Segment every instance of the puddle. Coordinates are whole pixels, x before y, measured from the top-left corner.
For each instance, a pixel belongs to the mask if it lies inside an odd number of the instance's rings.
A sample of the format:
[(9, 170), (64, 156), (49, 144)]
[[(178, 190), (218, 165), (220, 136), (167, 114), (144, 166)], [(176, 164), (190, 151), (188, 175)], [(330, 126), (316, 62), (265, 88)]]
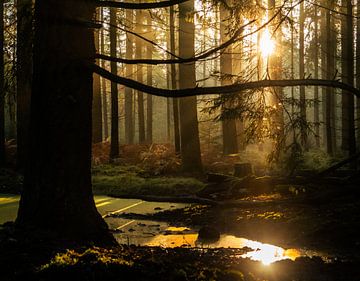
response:
[(157, 246), (170, 248), (179, 247), (217, 248), (246, 248), (250, 250), (243, 254), (238, 256), (240, 257), (262, 262), (265, 265), (269, 265), (274, 262), (287, 259), (294, 260), (299, 257), (304, 256), (312, 257), (313, 256), (320, 256), (326, 261), (325, 255), (316, 252), (300, 249), (286, 249), (273, 245), (225, 234), (221, 235), (219, 240), (213, 243), (203, 243), (198, 240), (198, 235), (197, 231), (184, 227), (178, 227), (170, 226), (166, 223), (162, 222), (140, 221), (129, 221), (125, 228), (121, 229), (121, 233), (115, 234), (117, 241), (121, 244), (132, 244), (146, 246)]

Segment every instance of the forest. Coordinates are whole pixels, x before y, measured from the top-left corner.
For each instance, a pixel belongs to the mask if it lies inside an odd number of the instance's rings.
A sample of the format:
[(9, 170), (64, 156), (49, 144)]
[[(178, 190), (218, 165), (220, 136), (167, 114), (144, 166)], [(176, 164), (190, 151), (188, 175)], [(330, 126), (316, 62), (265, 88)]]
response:
[(360, 0), (50, 0), (0, 0), (0, 280), (190, 280), (248, 281), (315, 280), (360, 280), (360, 242), (358, 232), (360, 217), (360, 175), (359, 171), (360, 119)]

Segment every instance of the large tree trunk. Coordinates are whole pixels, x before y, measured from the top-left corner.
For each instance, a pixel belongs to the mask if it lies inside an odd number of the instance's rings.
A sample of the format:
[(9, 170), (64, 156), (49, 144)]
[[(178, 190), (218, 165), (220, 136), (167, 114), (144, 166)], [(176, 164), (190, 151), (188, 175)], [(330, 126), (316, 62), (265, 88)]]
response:
[(5, 96), (4, 81), (4, 8), (3, 3), (4, 2), (0, 3), (0, 166), (4, 165), (5, 163), (5, 111), (4, 100)]
[(37, 0), (35, 6), (34, 70), (31, 109), (29, 164), (26, 168), (24, 182), (24, 189), (22, 194), (16, 223), (18, 227), (36, 231), (43, 230), (57, 234), (59, 239), (65, 239), (76, 240), (82, 243), (90, 241), (105, 243), (111, 241), (107, 225), (97, 211), (93, 198), (91, 187), (91, 123), (92, 85), (93, 81), (92, 72), (85, 63), (94, 63), (88, 59), (94, 57), (95, 52), (93, 30), (79, 22), (75, 24), (79, 18), (88, 23), (92, 21), (95, 9), (92, 5), (93, 1), (65, 0)]
[[(185, 172), (202, 172), (202, 167), (200, 149), (199, 132), (197, 114), (197, 97), (186, 97), (179, 100), (180, 121), (181, 135), (181, 145), (182, 167)], [(194, 56), (194, 22), (188, 18), (193, 16), (194, 8), (194, 0), (191, 0), (179, 5), (179, 56), (183, 58), (192, 57)], [(196, 86), (195, 63), (179, 64), (179, 88), (192, 88)]]
[(17, 81), (17, 138), (17, 166), (21, 169), (25, 168), (28, 157), (28, 145), (29, 131), (30, 109), (31, 87), (32, 63), (32, 0), (17, 0), (17, 49), (16, 53), (17, 59), (17, 71), (16, 75)]
[[(92, 137), (93, 143), (97, 143), (102, 142), (102, 115), (101, 92), (100, 76), (94, 73), (93, 81), (93, 96), (92, 119)], [(99, 30), (95, 30), (94, 32), (95, 46), (97, 53), (98, 53), (100, 49), (99, 46), (99, 41), (100, 37), (99, 34)], [(100, 18), (98, 13), (97, 12), (96, 18), (98, 19)], [(97, 60), (96, 63), (99, 64), (99, 60)]]
[[(119, 157), (119, 125), (118, 102), (118, 88), (117, 83), (111, 82), (111, 135), (110, 156), (110, 160), (112, 160)], [(115, 8), (110, 8), (110, 55), (116, 58), (117, 52), (117, 34), (116, 30), (117, 20), (117, 14)], [(117, 75), (117, 66), (116, 62), (111, 62), (111, 73)]]
[[(179, 113), (179, 102), (177, 98), (172, 98), (173, 104), (173, 109), (174, 131), (174, 138), (175, 152), (180, 155), (181, 147), (180, 134)], [(170, 20), (169, 18), (170, 24), (170, 52), (175, 55), (175, 26), (174, 7), (170, 7)], [(177, 89), (176, 68), (175, 64), (171, 64), (171, 88), (173, 89)], [(172, 58), (174, 58), (173, 55)]]
[[(352, 4), (350, 0), (342, 0), (343, 12), (348, 16), (342, 16), (341, 33), (341, 44), (342, 56), (341, 60), (342, 76), (342, 81), (350, 85), (354, 85), (354, 54), (353, 43), (354, 39), (353, 32), (352, 7)], [(347, 91), (342, 91), (342, 142), (341, 146), (343, 150), (348, 152), (350, 156), (356, 153), (355, 128), (354, 105), (354, 97)]]
[[(125, 139), (127, 144), (134, 144), (134, 122), (135, 116), (133, 113), (133, 90), (127, 86), (125, 89)], [(128, 32), (126, 35), (126, 59), (132, 59), (134, 50), (133, 49), (133, 38)], [(133, 65), (127, 64), (125, 69), (127, 78), (131, 78), (133, 74)], [(133, 20), (133, 11), (128, 9), (126, 12), (126, 19), (128, 23), (132, 24)]]
[[(139, 143), (145, 143), (145, 126), (144, 103), (144, 96), (142, 92), (141, 91), (137, 91), (138, 111), (138, 119), (139, 139)], [(136, 11), (136, 32), (141, 35), (141, 34), (143, 30), (143, 13), (141, 10), (137, 10), (139, 11)], [(141, 38), (137, 37), (136, 38), (136, 58), (140, 60), (143, 56), (143, 42)], [(137, 64), (137, 81), (141, 83), (143, 83), (143, 67), (141, 64)]]
[[(152, 95), (147, 95), (147, 108), (146, 129), (146, 142), (150, 144), (153, 142), (153, 99)], [(147, 17), (147, 33), (149, 34), (150, 40), (154, 40), (154, 38), (152, 28), (152, 20), (150, 14), (148, 14)], [(151, 65), (147, 65), (147, 71), (146, 69), (147, 77), (147, 85), (152, 85), (153, 75), (152, 71), (152, 67)], [(152, 58), (153, 49), (153, 45), (149, 43), (146, 46), (146, 56), (147, 60)]]
[[(238, 152), (236, 125), (235, 119), (228, 119), (222, 121), (223, 138), (223, 154), (233, 154)], [(232, 84), (232, 53), (231, 55), (232, 50), (228, 46), (220, 56), (220, 72), (222, 77), (221, 80), (221, 86)], [(221, 44), (229, 40), (229, 32), (228, 28), (230, 16), (228, 11), (221, 5), (220, 10), (220, 32)], [(231, 106), (230, 104), (225, 104), (224, 107)]]

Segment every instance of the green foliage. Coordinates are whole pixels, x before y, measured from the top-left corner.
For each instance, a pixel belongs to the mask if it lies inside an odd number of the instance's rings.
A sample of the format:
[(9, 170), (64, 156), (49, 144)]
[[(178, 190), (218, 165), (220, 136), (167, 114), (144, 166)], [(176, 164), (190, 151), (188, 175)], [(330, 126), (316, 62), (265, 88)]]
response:
[(128, 166), (112, 165), (108, 164), (95, 167), (93, 170), (93, 188), (95, 194), (129, 195), (160, 195), (165, 196), (194, 194), (204, 188), (205, 184), (195, 178), (175, 177), (156, 177), (150, 178), (145, 176), (143, 170), (135, 166)]

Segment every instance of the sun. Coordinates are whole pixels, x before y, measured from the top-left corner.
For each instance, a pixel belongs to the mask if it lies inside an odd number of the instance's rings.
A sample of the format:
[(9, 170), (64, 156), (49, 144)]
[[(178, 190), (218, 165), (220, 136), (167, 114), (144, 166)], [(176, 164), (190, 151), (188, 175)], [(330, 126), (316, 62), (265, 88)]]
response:
[(259, 46), (260, 48), (261, 55), (265, 58), (270, 56), (275, 50), (275, 42), (271, 37), (270, 33), (268, 29), (265, 29), (260, 38)]

